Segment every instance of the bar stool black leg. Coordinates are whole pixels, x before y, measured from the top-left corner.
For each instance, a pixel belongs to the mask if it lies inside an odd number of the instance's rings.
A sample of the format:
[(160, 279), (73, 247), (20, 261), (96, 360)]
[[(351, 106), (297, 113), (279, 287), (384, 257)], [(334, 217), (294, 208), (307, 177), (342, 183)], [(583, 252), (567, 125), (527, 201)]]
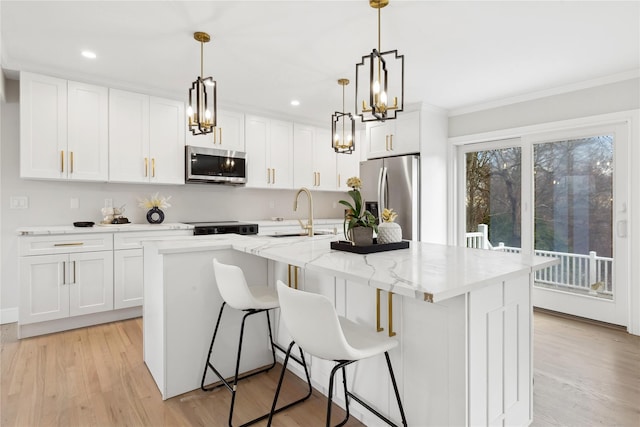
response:
[(392, 383), (395, 395), (398, 405), (402, 421), (403, 427), (407, 427), (407, 423), (406, 418), (398, 389), (397, 384), (395, 377), (390, 359), (388, 352), (385, 352), (385, 356)]
[(210, 391), (219, 386), (207, 388), (205, 386), (205, 380), (208, 368), (211, 368), (220, 378), (220, 375), (210, 361), (211, 356), (214, 344), (217, 334), (222, 316), (226, 303), (227, 302), (223, 302), (221, 306), (212, 338), (210, 345), (206, 363), (204, 369), (201, 385), (201, 389), (204, 391)]

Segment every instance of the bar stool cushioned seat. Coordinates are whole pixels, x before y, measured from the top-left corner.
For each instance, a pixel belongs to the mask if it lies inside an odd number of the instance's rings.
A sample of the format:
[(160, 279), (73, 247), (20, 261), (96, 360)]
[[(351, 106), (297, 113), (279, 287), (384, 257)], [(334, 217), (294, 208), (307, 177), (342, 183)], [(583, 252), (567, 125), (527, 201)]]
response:
[[(201, 387), (202, 391), (210, 391), (216, 388), (224, 386), (231, 392), (232, 396), (228, 421), (228, 425), (232, 426), (234, 408), (238, 381), (272, 369), (276, 363), (275, 349), (285, 353), (284, 349), (276, 344), (273, 339), (269, 314), (269, 310), (280, 307), (276, 290), (267, 286), (248, 286), (242, 269), (237, 266), (224, 264), (213, 258), (214, 277), (223, 300), (219, 313), (210, 346), (202, 378)], [(270, 365), (241, 376), (239, 373), (246, 317), (263, 312), (266, 314), (269, 337), (273, 360)], [(226, 304), (234, 309), (244, 311), (240, 333), (236, 357), (235, 374), (231, 382), (224, 378), (212, 363), (212, 352)], [(300, 358), (291, 357), (304, 368), (308, 384), (308, 391), (305, 396), (274, 411), (279, 412), (305, 400), (311, 396), (312, 388), (309, 374), (302, 350), (300, 350)], [(221, 382), (210, 387), (205, 386), (206, 376), (210, 368)], [(241, 425), (246, 426), (267, 418), (271, 413), (267, 413)]]
[[(383, 354), (385, 355), (403, 425), (407, 425), (405, 416), (388, 352), (398, 345), (397, 341), (368, 329), (345, 318), (338, 316), (333, 305), (329, 299), (322, 295), (291, 289), (279, 280), (277, 288), (282, 318), (295, 343), (304, 351), (319, 358), (337, 362), (331, 373), (328, 392), (327, 427), (330, 423), (334, 375), (338, 370), (342, 370), (346, 413), (346, 417), (339, 425), (343, 425), (349, 419), (349, 396), (390, 425), (395, 425), (392, 421), (365, 402), (358, 396), (347, 390), (345, 371), (346, 366), (359, 360)], [(286, 357), (272, 409), (275, 408), (283, 375), (287, 362)], [(269, 426), (275, 412), (271, 412), (269, 419)], [(293, 344), (289, 345), (289, 353)]]

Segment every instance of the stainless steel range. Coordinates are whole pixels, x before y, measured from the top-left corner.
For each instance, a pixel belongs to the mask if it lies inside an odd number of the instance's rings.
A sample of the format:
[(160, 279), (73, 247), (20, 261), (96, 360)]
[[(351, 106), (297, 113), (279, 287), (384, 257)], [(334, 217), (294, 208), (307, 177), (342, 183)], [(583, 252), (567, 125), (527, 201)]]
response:
[(187, 222), (187, 224), (194, 225), (194, 235), (223, 234), (231, 234), (231, 233), (243, 235), (253, 235), (258, 233), (258, 224), (252, 223), (247, 223), (235, 221), (220, 221), (218, 222)]

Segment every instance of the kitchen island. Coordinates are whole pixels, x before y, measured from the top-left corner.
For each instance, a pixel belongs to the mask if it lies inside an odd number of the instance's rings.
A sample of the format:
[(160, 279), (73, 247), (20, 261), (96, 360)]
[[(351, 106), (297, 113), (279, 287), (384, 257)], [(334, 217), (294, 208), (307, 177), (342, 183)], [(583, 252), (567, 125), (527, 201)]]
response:
[[(339, 314), (393, 336), (401, 343), (391, 354), (410, 425), (486, 425), (491, 424), (528, 425), (532, 418), (532, 366), (531, 359), (532, 315), (530, 293), (534, 270), (556, 263), (551, 259), (411, 241), (409, 249), (363, 255), (331, 250), (330, 243), (337, 236), (295, 237), (282, 238), (272, 237), (222, 235), (144, 242), (144, 346), (145, 360), (165, 399), (199, 387), (210, 338), (221, 299), (215, 286), (211, 263), (212, 257), (242, 266), (249, 284), (267, 283), (273, 287), (277, 278), (305, 290), (324, 294), (333, 300)], [(364, 360), (348, 374), (353, 389), (391, 418), (399, 419), (384, 372), (384, 360)], [(257, 324), (245, 339), (248, 356), (241, 366), (244, 371), (267, 364), (270, 356), (265, 328)], [(221, 325), (223, 351), (213, 349), (225, 375), (232, 372), (235, 349), (239, 324), (230, 317), (230, 323)], [(331, 363), (311, 358), (311, 373), (314, 386), (325, 394)], [(278, 342), (288, 344), (286, 325), (280, 324), (278, 316), (273, 316)], [(351, 411), (367, 424), (377, 422), (355, 404)]]

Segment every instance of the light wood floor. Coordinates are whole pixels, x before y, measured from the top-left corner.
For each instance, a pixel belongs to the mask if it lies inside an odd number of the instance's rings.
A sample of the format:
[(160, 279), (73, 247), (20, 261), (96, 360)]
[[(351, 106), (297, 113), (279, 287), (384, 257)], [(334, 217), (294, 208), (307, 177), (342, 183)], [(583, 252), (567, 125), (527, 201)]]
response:
[[(223, 389), (209, 393), (194, 391), (163, 402), (155, 384), (142, 360), (142, 324), (140, 318), (61, 333), (21, 340), (15, 338), (15, 324), (2, 325), (0, 352), (1, 364), (0, 423), (3, 427), (16, 426), (226, 426), (230, 395)], [(534, 426), (640, 426), (640, 339), (621, 331), (537, 312), (535, 316), (534, 371)], [(244, 380), (236, 405), (235, 425), (268, 411), (279, 370), (275, 368), (271, 373)], [(308, 401), (278, 416), (276, 426), (324, 426), (326, 398), (315, 392)], [(283, 399), (290, 399), (304, 392), (303, 383), (291, 375)], [(334, 421), (345, 414), (339, 408), (334, 411)], [(351, 419), (349, 426), (363, 425)]]

